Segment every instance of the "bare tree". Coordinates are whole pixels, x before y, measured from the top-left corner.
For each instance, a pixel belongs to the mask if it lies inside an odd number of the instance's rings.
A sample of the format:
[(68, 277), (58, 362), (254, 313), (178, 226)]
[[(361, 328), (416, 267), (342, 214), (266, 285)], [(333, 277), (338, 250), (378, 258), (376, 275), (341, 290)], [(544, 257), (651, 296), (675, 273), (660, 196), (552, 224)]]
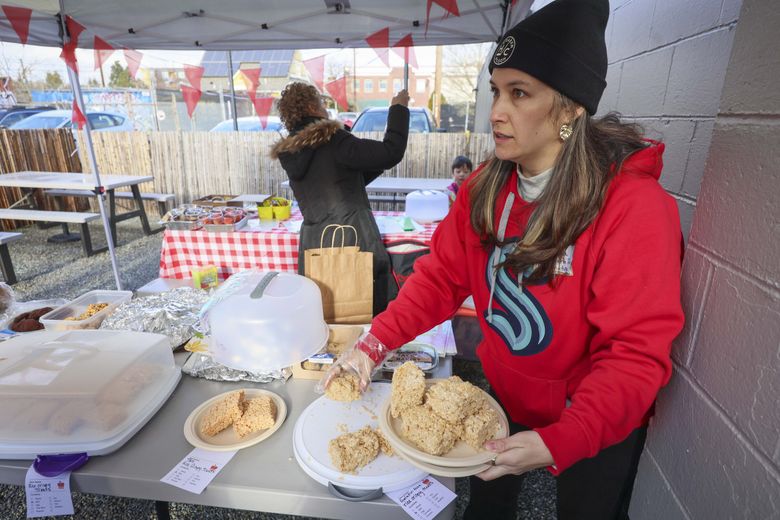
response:
[(474, 89), (476, 88), (480, 71), (485, 60), (490, 44), (476, 44), (472, 45), (443, 46), (442, 88), (451, 102), (460, 102), (473, 101), (475, 97)]

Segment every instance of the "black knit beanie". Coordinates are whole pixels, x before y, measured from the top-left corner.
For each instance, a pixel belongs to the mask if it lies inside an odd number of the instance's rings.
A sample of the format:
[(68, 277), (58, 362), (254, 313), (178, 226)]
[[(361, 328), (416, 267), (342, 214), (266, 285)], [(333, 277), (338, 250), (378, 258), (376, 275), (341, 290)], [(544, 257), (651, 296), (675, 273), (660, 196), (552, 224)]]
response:
[(495, 68), (513, 68), (528, 73), (581, 105), (592, 115), (597, 111), (598, 104), (606, 86), (607, 56), (604, 34), (610, 12), (608, 0), (555, 0), (520, 22), (508, 31), (501, 39), (489, 65), (490, 73)]

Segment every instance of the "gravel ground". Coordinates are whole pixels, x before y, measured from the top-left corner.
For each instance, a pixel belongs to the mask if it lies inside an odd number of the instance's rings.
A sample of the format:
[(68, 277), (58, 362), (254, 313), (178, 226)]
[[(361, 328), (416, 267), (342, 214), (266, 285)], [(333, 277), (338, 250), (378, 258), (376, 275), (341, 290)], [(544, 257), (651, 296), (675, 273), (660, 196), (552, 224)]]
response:
[[(17, 299), (23, 301), (56, 297), (74, 298), (90, 289), (115, 289), (110, 260), (106, 252), (86, 258), (80, 242), (52, 244), (45, 240), (60, 228), (41, 230), (33, 226), (19, 230), (25, 234), (23, 239), (10, 244), (9, 249), (19, 282), (14, 287)], [(137, 289), (157, 277), (162, 234), (144, 236), (137, 218), (118, 224), (119, 245), (116, 250), (123, 288), (127, 290)], [(75, 514), (69, 518), (86, 519), (157, 519), (153, 501), (77, 493), (73, 492)], [(522, 520), (555, 520), (555, 481), (546, 471), (538, 470), (528, 474), (518, 506), (518, 518)], [(270, 514), (176, 503), (170, 505), (171, 519), (192, 518), (282, 520), (302, 518), (295, 516)], [(0, 485), (0, 519), (25, 519), (25, 501), (22, 486)], [(482, 387), (487, 387), (479, 362), (455, 359), (454, 373)], [(469, 485), (467, 479), (456, 479), (456, 519), (461, 519), (468, 500)], [(105, 246), (105, 240), (101, 223), (94, 223), (90, 225), (94, 248)]]

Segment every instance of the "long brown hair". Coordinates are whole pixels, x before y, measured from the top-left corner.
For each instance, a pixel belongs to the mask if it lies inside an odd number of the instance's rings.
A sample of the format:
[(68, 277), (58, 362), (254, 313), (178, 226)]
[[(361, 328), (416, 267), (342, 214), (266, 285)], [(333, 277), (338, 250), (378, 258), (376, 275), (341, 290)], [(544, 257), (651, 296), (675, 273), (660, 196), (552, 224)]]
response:
[[(537, 201), (523, 235), (515, 250), (508, 255), (503, 265), (516, 273), (523, 273), (528, 267), (536, 266), (528, 278), (533, 281), (546, 278), (552, 285), (556, 262), (567, 247), (573, 243), (595, 218), (602, 206), (610, 180), (621, 168), (624, 160), (634, 152), (647, 146), (641, 136), (641, 129), (638, 125), (621, 122), (618, 114), (610, 113), (599, 119), (592, 118), (586, 112), (574, 120), (572, 135), (563, 144), (547, 186)], [(477, 176), (472, 179), (470, 187), (472, 205), (471, 224), (475, 231), (482, 236), (482, 242), (487, 248), (499, 244), (494, 216), (498, 195), (515, 167), (513, 162), (492, 157)], [(557, 93), (550, 115), (553, 121), (560, 121), (563, 113), (574, 113), (577, 104), (561, 94)]]

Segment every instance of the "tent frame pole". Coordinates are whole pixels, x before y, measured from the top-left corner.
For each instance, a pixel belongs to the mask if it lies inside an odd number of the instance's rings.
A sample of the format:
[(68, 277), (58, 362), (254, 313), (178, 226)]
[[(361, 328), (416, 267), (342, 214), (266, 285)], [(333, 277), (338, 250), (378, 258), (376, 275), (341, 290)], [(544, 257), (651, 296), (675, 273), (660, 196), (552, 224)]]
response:
[[(88, 155), (94, 178), (94, 186), (105, 233), (114, 277), (117, 290), (122, 290), (115, 248), (109, 220), (105, 206), (105, 197), (94, 150), (91, 132), (91, 125), (88, 118), (77, 72), (66, 64), (68, 74), (75, 101), (86, 120), (86, 129), (84, 133)], [(63, 46), (69, 38), (65, 21), (64, 0), (59, 0), (60, 12), (60, 22), (63, 36), (62, 40)]]
[(234, 131), (238, 131), (238, 127), (236, 107), (236, 98), (233, 75), (233, 70), (232, 51), (228, 50), (227, 52), (228, 72), (228, 76), (230, 88), (231, 96), (231, 107)]

